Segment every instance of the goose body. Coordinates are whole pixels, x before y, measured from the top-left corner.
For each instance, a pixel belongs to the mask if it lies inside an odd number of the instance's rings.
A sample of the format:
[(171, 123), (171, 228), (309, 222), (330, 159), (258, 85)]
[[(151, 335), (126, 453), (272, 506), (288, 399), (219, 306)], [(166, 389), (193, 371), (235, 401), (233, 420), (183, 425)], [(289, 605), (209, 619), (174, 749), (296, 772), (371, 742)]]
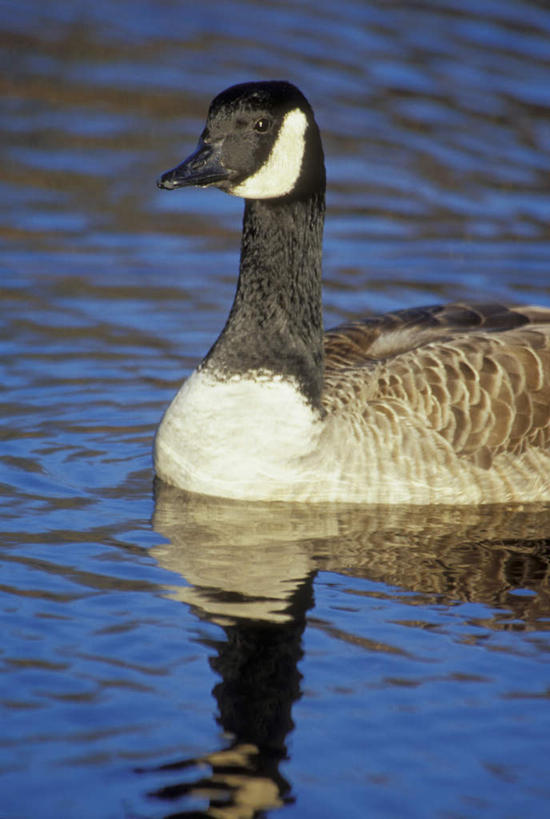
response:
[(321, 253), (324, 212), (325, 172), (319, 131), (307, 99), (289, 82), (260, 82), (232, 86), (213, 100), (197, 150), (184, 163), (160, 177), (159, 188), (172, 189), (186, 185), (214, 186), (245, 199), (239, 280), (232, 309), (218, 340), (169, 405), (155, 438), (155, 469), (160, 479), (188, 491), (237, 499), (367, 503), (468, 504), (550, 501), (550, 308), (458, 304), (406, 310), (351, 323), (323, 333), (321, 298)]

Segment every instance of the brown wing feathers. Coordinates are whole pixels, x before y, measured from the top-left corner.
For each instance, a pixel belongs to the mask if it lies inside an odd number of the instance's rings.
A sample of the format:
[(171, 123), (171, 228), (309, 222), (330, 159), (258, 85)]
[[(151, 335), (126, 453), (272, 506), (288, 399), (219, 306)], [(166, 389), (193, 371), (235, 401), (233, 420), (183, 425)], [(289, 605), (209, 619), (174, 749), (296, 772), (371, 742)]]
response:
[[(456, 453), (488, 469), (497, 453), (505, 452), (519, 454), (530, 448), (550, 449), (550, 311), (543, 308), (507, 308), (500, 305), (450, 305), (395, 313), (378, 318), (347, 324), (326, 334), (326, 378), (338, 395), (337, 405), (342, 406), (346, 381), (349, 387), (349, 400), (378, 400), (396, 401), (407, 406), (450, 443)], [(368, 389), (358, 390), (357, 380), (365, 381), (365, 368), (369, 368)]]

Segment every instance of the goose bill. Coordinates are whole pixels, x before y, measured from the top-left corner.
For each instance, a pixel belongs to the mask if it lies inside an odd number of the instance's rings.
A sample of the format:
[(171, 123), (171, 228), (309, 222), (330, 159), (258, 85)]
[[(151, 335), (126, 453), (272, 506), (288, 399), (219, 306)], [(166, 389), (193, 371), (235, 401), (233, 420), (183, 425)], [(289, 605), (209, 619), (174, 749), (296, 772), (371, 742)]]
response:
[(187, 186), (207, 187), (218, 183), (229, 178), (229, 172), (223, 165), (221, 158), (221, 144), (208, 144), (201, 141), (194, 153), (175, 168), (164, 173), (156, 183), (159, 188), (169, 190)]

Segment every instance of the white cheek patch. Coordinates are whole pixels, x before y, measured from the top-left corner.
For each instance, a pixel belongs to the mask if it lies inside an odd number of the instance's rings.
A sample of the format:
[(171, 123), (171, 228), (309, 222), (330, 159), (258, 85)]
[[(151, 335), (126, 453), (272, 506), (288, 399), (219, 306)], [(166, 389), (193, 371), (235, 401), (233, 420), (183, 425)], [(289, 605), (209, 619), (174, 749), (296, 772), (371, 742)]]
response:
[(294, 109), (284, 116), (277, 139), (267, 160), (258, 171), (228, 192), (234, 195), (249, 199), (263, 199), (280, 197), (290, 193), (298, 180), (300, 173), (305, 146), (305, 133), (308, 125), (306, 115), (299, 109)]

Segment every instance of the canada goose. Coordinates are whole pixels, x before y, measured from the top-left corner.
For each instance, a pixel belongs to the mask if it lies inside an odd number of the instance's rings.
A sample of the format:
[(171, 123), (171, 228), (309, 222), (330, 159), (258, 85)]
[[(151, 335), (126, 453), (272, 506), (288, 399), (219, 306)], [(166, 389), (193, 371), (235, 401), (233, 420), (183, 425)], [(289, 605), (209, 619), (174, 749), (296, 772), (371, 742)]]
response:
[(254, 82), (232, 86), (213, 99), (197, 149), (187, 160), (161, 177), (158, 186), (169, 191), (184, 186), (215, 187), (245, 199), (239, 278), (234, 302), (223, 331), (197, 369), (178, 391), (160, 423), (155, 440), (156, 475), (170, 484), (197, 493), (250, 500), (338, 501), (359, 503), (472, 504), (550, 500), (550, 308), (455, 304), (405, 310), (350, 323), (323, 333), (321, 293), (321, 260), (325, 197), (325, 169), (320, 134), (309, 103), (297, 88), (286, 82)]

